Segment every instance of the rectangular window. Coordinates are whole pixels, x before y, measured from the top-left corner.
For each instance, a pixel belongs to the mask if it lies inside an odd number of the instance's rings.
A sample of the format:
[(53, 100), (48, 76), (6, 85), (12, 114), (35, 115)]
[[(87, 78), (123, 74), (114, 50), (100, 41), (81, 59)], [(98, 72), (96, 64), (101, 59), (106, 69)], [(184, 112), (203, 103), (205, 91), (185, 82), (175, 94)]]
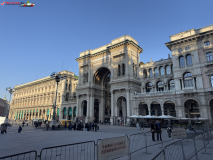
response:
[(182, 91), (182, 80), (180, 78), (180, 85)]
[(211, 44), (209, 43), (211, 42), (207, 41), (203, 43), (206, 45), (204, 46), (209, 46)]

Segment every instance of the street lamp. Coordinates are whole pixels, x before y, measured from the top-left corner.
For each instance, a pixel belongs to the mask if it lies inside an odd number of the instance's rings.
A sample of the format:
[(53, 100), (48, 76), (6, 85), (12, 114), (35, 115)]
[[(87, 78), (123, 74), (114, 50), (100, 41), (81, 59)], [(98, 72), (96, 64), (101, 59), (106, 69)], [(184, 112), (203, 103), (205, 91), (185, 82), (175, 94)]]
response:
[(11, 97), (11, 96), (15, 90), (14, 88), (8, 87), (7, 86), (6, 91), (8, 91), (10, 93), (10, 97), (9, 104), (8, 109), (7, 107), (6, 119), (8, 119), (10, 109)]
[(54, 78), (57, 84), (56, 91), (55, 102), (53, 106), (53, 115), (52, 120), (50, 124), (53, 125), (57, 124), (56, 123), (56, 119), (55, 116), (56, 112), (56, 108), (57, 96), (58, 84), (60, 81), (61, 80), (66, 79), (66, 77), (65, 76), (60, 74), (61, 73), (56, 74), (58, 73), (54, 72), (49, 76), (52, 78)]

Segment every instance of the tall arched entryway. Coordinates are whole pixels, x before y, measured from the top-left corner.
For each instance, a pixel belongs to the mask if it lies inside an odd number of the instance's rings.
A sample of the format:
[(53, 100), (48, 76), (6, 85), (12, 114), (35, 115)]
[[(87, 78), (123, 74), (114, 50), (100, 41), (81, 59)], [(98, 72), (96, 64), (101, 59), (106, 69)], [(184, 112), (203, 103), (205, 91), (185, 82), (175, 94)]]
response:
[(157, 116), (161, 116), (162, 114), (161, 108), (160, 104), (156, 101), (155, 101), (151, 103), (151, 115)]
[(83, 116), (86, 117), (87, 115), (87, 101), (86, 100), (82, 102)]
[(213, 123), (213, 100), (212, 98), (209, 104), (210, 109), (210, 113), (212, 121), (212, 125)]
[(143, 116), (149, 115), (148, 109), (148, 105), (146, 103), (142, 102), (141, 102), (138, 107), (138, 115), (142, 115)]
[(121, 125), (125, 125), (126, 124), (127, 112), (127, 102), (125, 97), (122, 96), (118, 98), (117, 101), (117, 108), (116, 106), (117, 116), (116, 123)]
[(166, 101), (165, 103), (164, 101), (164, 115), (169, 115), (175, 117), (176, 117), (176, 113), (175, 106), (174, 102), (170, 101)]
[(102, 122), (106, 122), (110, 121), (111, 113), (111, 98), (110, 85), (109, 83), (111, 79), (111, 73), (109, 69), (105, 67), (101, 67), (103, 68), (99, 68), (95, 73), (93, 79), (93, 83), (97, 86), (96, 91), (100, 93), (99, 95), (95, 96), (94, 100), (93, 100), (92, 104), (94, 104), (94, 116), (93, 118), (92, 116), (90, 121), (94, 122), (93, 121), (97, 123), (101, 121)]
[(184, 103), (185, 111), (186, 118), (195, 118), (200, 117), (200, 114), (198, 102), (192, 99), (188, 100)]

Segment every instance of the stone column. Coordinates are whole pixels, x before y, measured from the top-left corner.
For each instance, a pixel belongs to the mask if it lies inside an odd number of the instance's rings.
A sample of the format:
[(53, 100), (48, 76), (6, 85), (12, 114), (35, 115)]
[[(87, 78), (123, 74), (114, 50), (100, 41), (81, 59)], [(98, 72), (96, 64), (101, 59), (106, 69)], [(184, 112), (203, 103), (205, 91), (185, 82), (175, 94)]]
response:
[(79, 66), (79, 76), (78, 83), (80, 86), (81, 82), (81, 66)]
[[(60, 105), (59, 110), (59, 120), (63, 119), (63, 109)], [(46, 112), (45, 113), (46, 115)]]
[(162, 115), (164, 115), (164, 106), (162, 104), (161, 109)]
[(93, 124), (94, 120), (94, 95), (91, 95), (90, 98), (90, 122), (92, 122)]
[(90, 115), (89, 110), (90, 112), (90, 95), (87, 95), (87, 110), (85, 122), (88, 123), (90, 118), (89, 115)]
[[(111, 77), (113, 80), (114, 74), (114, 67), (113, 62), (113, 58), (112, 55), (110, 59), (111, 67)], [(126, 68), (126, 65), (125, 66)], [(126, 71), (125, 70), (125, 72), (126, 72)]]
[(151, 116), (151, 104), (149, 104), (148, 107), (149, 116)]
[(79, 107), (80, 109), (79, 104), (79, 95), (76, 95), (77, 97), (76, 112), (76, 117), (79, 117)]
[(101, 94), (101, 99), (99, 101), (99, 122), (101, 120), (103, 123), (104, 119), (104, 114), (105, 110), (104, 103), (104, 99), (102, 95)]
[(181, 81), (182, 85), (182, 91), (185, 87), (184, 86), (183, 79), (182, 77)]
[[(131, 114), (130, 111), (131, 113), (130, 108), (130, 92), (129, 94), (130, 90), (128, 89), (126, 90), (127, 94), (127, 116), (128, 118)], [(127, 121), (128, 121), (128, 120), (127, 119)]]
[[(115, 124), (114, 123), (113, 118), (115, 116), (114, 111), (114, 105), (113, 107), (114, 101), (114, 93), (113, 92), (115, 91), (111, 90), (111, 118), (110, 116), (111, 125)], [(128, 67), (127, 65), (126, 68)]]

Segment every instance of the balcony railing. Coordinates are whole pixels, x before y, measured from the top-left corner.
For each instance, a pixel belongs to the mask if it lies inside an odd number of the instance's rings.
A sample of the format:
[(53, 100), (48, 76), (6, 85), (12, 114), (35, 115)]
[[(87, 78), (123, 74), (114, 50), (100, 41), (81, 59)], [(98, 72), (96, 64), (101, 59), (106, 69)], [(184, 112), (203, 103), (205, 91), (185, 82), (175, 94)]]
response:
[(193, 87), (184, 87), (183, 90), (194, 89), (195, 89), (194, 85)]
[(166, 90), (164, 91), (157, 91), (149, 92), (139, 93), (135, 93), (135, 97), (148, 96), (162, 95), (169, 94), (175, 94), (175, 90)]
[(208, 60), (210, 61), (206, 61), (206, 65), (212, 65), (213, 64), (213, 60)]

